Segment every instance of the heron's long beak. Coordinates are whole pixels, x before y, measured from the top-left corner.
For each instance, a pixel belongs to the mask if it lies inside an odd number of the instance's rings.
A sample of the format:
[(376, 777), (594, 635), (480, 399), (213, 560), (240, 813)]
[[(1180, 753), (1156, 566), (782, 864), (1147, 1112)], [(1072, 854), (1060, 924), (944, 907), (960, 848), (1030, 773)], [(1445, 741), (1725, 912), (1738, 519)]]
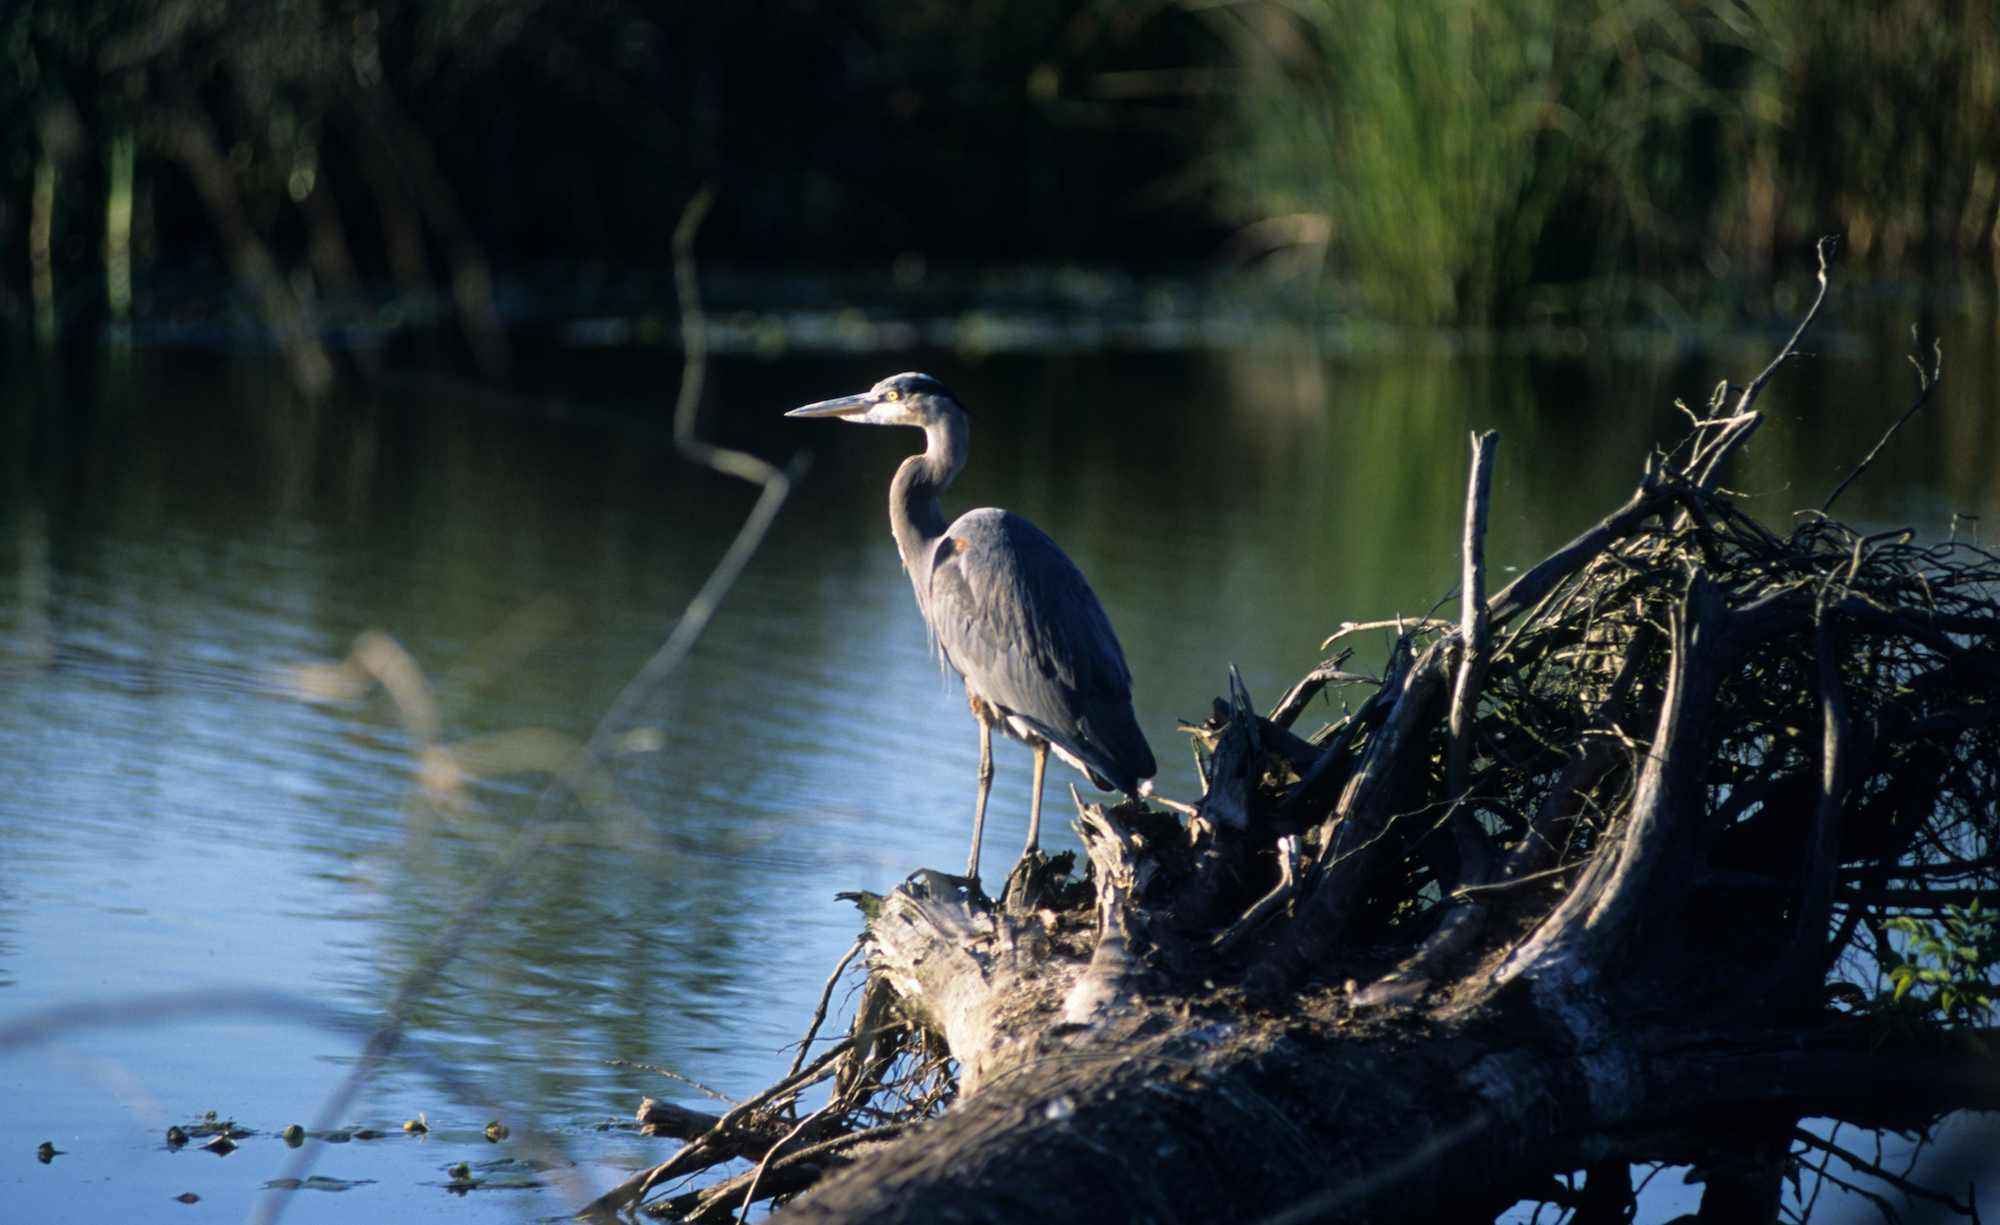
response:
[(872, 393), (862, 393), (823, 401), (793, 409), (784, 414), (788, 417), (808, 417), (851, 416), (865, 413), (875, 407), (877, 402)]

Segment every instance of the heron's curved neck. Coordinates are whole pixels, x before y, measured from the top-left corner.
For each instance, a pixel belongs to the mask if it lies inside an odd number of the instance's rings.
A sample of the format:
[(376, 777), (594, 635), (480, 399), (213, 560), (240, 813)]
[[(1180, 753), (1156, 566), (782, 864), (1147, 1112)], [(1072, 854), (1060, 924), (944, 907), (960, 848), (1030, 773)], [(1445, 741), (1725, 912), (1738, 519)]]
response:
[(890, 487), (890, 517), (900, 556), (914, 579), (919, 573), (918, 561), (927, 557), (946, 528), (939, 497), (965, 463), (968, 449), (968, 432), (964, 418), (955, 416), (926, 427), (927, 450), (902, 462)]

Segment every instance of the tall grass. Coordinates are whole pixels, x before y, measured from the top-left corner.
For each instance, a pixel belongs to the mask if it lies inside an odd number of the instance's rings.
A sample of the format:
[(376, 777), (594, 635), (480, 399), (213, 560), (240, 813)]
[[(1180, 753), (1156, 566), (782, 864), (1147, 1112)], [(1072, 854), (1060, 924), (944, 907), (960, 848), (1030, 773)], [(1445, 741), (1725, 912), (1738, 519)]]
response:
[(483, 368), (504, 369), (488, 261), (663, 263), (666, 215), (710, 176), (725, 188), (708, 241), (731, 260), (885, 265), (906, 253), (946, 261), (1071, 260), (1145, 265), (1287, 243), (1308, 262), (1326, 249), (1369, 312), (1426, 322), (1598, 313), (1686, 296), (1693, 276), (1764, 280), (1832, 231), (1847, 238), (1846, 267), (1937, 275), (2000, 260), (2000, 7), (1991, 0), (746, 0), (724, 5), (687, 0), (203, 0), (14, 0), (0, 17), (0, 318), (30, 319), (51, 339), (66, 320), (147, 316), (148, 265), (219, 252), (275, 318), (363, 319), (369, 287), (392, 282), (418, 318), (444, 278)]
[(1335, 258), (1374, 310), (1423, 321), (1474, 322), (1558, 299), (1523, 292), (1532, 286), (1591, 285), (1600, 307), (1606, 285), (1657, 286), (1695, 271), (1754, 280), (1769, 277), (1820, 233), (1844, 234), (1851, 252), (1885, 273), (1992, 264), (2000, 252), (1995, 212), (2000, 139), (2000, 17), (1980, 0), (1501, 0), (1256, 0), (1242, 5), (1194, 6), (1220, 33), (1243, 73), (1243, 88), (1223, 145), (1232, 208), (1244, 221), (1273, 214), (1324, 213)]

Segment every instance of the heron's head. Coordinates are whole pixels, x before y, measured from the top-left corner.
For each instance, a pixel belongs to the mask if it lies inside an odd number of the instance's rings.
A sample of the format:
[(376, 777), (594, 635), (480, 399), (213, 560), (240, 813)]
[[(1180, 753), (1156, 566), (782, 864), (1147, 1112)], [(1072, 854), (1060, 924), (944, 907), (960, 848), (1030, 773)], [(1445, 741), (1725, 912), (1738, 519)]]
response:
[(925, 428), (962, 414), (963, 410), (951, 392), (939, 381), (923, 373), (907, 372), (885, 378), (864, 393), (823, 401), (791, 410), (784, 415), (791, 417), (840, 417), (854, 423), (915, 426)]

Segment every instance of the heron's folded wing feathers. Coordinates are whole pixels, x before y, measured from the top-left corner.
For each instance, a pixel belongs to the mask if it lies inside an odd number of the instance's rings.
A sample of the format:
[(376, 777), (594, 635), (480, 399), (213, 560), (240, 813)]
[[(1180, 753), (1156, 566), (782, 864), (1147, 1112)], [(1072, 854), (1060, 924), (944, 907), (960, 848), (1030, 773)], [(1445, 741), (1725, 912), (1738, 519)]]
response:
[(1130, 711), (1130, 674), (1107, 615), (1077, 568), (1045, 534), (1017, 514), (990, 509), (971, 512), (953, 523), (931, 558), (929, 613), (942, 650), (976, 695), (1030, 721), (1124, 791), (1153, 773), (1152, 755)]

